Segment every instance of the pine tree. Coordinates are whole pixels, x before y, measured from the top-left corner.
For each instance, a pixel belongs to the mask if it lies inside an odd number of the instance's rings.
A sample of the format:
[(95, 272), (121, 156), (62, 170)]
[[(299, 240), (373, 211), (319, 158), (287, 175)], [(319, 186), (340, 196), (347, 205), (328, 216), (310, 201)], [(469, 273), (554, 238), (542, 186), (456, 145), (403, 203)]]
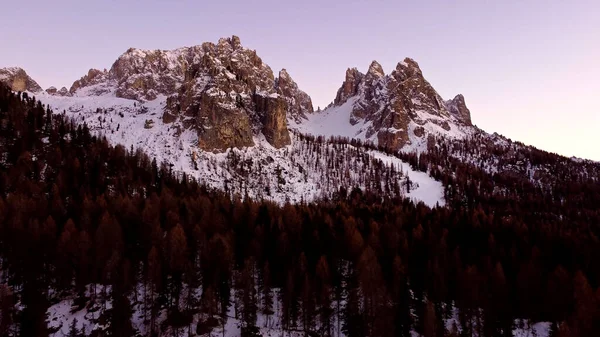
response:
[(172, 274), (172, 279), (173, 281), (170, 286), (172, 293), (172, 297), (174, 300), (172, 309), (179, 310), (179, 302), (181, 289), (182, 275), (186, 267), (189, 263), (187, 255), (187, 241), (182, 225), (178, 224), (169, 231), (168, 248), (169, 267)]
[(6, 285), (2, 284), (0, 287), (0, 336), (9, 336), (10, 331), (12, 326), (14, 322), (14, 311), (15, 313), (13, 293), (11, 289)]
[(427, 302), (426, 308), (424, 316), (424, 337), (437, 337), (437, 332), (436, 334), (437, 329), (436, 325), (437, 321), (436, 316), (434, 304), (431, 302)]
[(67, 337), (79, 337), (79, 332), (77, 328), (77, 324), (78, 322), (76, 318), (74, 318), (71, 323)]
[(266, 262), (263, 268), (263, 273), (262, 296), (262, 307), (261, 309), (262, 313), (265, 317), (265, 326), (268, 327), (270, 326), (270, 318), (273, 313), (273, 299), (271, 285), (271, 274), (269, 264), (270, 263)]

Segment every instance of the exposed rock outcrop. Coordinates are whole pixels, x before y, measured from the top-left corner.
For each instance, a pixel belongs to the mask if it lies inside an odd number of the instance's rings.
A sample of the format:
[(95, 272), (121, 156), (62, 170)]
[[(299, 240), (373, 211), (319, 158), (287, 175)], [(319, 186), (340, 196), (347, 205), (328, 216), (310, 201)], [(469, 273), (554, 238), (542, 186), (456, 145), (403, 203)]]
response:
[(72, 85), (69, 91), (71, 94), (75, 94), (79, 90), (86, 87), (90, 89), (88, 94), (97, 95), (105, 94), (111, 90), (106, 86), (108, 78), (108, 73), (106, 70), (102, 71), (97, 69), (89, 69), (88, 73), (80, 79), (75, 81)]
[(81, 93), (102, 95), (110, 91), (117, 97), (149, 102), (161, 96), (167, 97), (163, 118), (163, 123), (176, 123), (182, 128), (196, 130), (198, 137), (198, 144), (203, 150), (222, 151), (228, 148), (254, 145), (253, 137), (262, 133), (271, 144), (278, 148), (290, 144), (287, 118), (299, 121), (314, 110), (309, 96), (300, 90), (284, 68), (276, 79), (270, 67), (264, 63), (255, 51), (243, 47), (238, 36), (220, 39), (216, 44), (207, 42), (197, 46), (181, 48), (169, 51), (159, 50), (150, 51), (130, 48), (116, 60), (109, 71), (90, 70), (87, 75), (74, 83), (70, 91), (74, 94)]
[[(237, 36), (221, 39), (215, 44), (208, 42), (198, 46), (181, 48), (170, 51), (155, 50), (148, 51), (131, 48), (118, 58), (108, 72), (100, 74), (92, 70), (72, 88), (72, 92), (77, 92), (85, 87), (94, 88), (98, 94), (103, 94), (103, 90), (112, 90), (117, 97), (146, 101), (153, 100), (162, 95), (168, 97), (163, 116), (163, 123), (179, 123), (184, 128), (191, 128), (197, 132), (199, 147), (211, 151), (222, 151), (230, 147), (242, 147), (254, 145), (253, 137), (261, 133), (275, 148), (290, 144), (287, 117), (296, 118), (312, 111), (311, 98), (299, 89), (286, 71), (281, 72), (277, 82), (270, 67), (262, 62), (256, 51), (244, 48)], [(97, 77), (102, 84), (95, 82)]]
[[(268, 141), (275, 147), (282, 147), (290, 143), (286, 117), (287, 107), (286, 99), (276, 94), (275, 81), (272, 70), (257, 56), (255, 51), (243, 48), (238, 38), (220, 39), (217, 44), (204, 43), (199, 50), (195, 47), (183, 53), (189, 58), (179, 58), (180, 69), (185, 70), (181, 84), (173, 95), (169, 98), (163, 121), (170, 122), (180, 119), (185, 121), (186, 126), (197, 130), (201, 149), (213, 151), (221, 151), (231, 147), (241, 147), (254, 145), (253, 136), (262, 132)], [(168, 93), (168, 89), (160, 92)]]
[(299, 123), (309, 114), (314, 112), (312, 101), (309, 95), (304, 92), (305, 91), (300, 90), (297, 84), (291, 77), (285, 69), (282, 69), (275, 81), (276, 88), (278, 94), (285, 98), (288, 104), (288, 117), (289, 117)]
[(56, 94), (60, 96), (71, 96), (71, 94), (67, 88), (65, 87), (63, 87), (59, 90), (58, 90)]
[(8, 68), (0, 68), (0, 82), (4, 83), (10, 87), (14, 91), (20, 91), (22, 92), (27, 91), (35, 93), (42, 92), (43, 90), (36, 81), (33, 80), (22, 68), (14, 67)]
[(46, 88), (46, 93), (57, 96), (71, 96), (71, 94), (67, 88), (66, 87), (62, 87), (59, 91), (56, 87), (52, 86), (47, 89)]
[(464, 103), (464, 99), (458, 97), (450, 104), (444, 101), (431, 85), (424, 77), (416, 61), (406, 57), (389, 75), (385, 75), (381, 65), (375, 61), (371, 63), (366, 74), (360, 72), (355, 68), (347, 69), (345, 80), (337, 93), (334, 105), (339, 106), (345, 103), (351, 98), (355, 98), (352, 105), (349, 123), (353, 126), (364, 122), (366, 138), (376, 140), (378, 144), (393, 150), (399, 150), (407, 144), (414, 138), (423, 138), (427, 133), (425, 125), (447, 131), (458, 125), (471, 125), (469, 112)]
[(455, 116), (460, 120), (467, 125), (472, 125), (470, 111), (467, 107), (464, 98), (463, 94), (459, 94), (453, 99), (445, 102), (447, 109)]
[(354, 96), (358, 94), (358, 87), (362, 80), (364, 74), (360, 73), (357, 68), (350, 68), (346, 70), (345, 80), (341, 87), (338, 91), (334, 103), (336, 105), (340, 105), (344, 103), (349, 98)]
[(287, 120), (286, 111), (288, 104), (283, 98), (274, 96), (267, 96), (256, 94), (254, 97), (255, 107), (256, 111), (262, 116), (262, 132), (270, 144), (277, 148), (290, 144), (290, 137), (287, 128)]

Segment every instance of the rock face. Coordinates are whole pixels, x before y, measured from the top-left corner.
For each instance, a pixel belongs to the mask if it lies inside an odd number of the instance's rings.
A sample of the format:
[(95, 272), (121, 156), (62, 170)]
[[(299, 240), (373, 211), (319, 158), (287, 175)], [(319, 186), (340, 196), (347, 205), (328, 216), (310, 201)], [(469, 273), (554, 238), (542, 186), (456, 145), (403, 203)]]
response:
[(63, 87), (59, 90), (55, 88), (57, 87), (52, 86), (47, 89), (46, 88), (46, 93), (57, 96), (71, 96), (71, 94), (67, 88), (65, 87)]
[(200, 48), (186, 51), (187, 59), (181, 59), (179, 69), (184, 70), (182, 84), (169, 99), (163, 120), (165, 122), (183, 119), (187, 125), (198, 131), (199, 145), (204, 150), (221, 151), (227, 148), (250, 146), (254, 144), (252, 137), (262, 132), (271, 145), (279, 148), (290, 143), (286, 117), (287, 99), (277, 94), (272, 70), (257, 56), (256, 52), (242, 47), (237, 36), (229, 39), (220, 39), (218, 44), (204, 43)]
[(0, 69), (0, 82), (4, 83), (11, 87), (12, 91), (27, 91), (35, 93), (42, 92), (43, 90), (37, 82), (36, 82), (30, 77), (27, 74), (22, 68), (14, 67), (9, 68), (4, 68)]
[(100, 95), (108, 92), (111, 90), (103, 86), (98, 86), (99, 84), (103, 84), (107, 82), (108, 78), (108, 74), (106, 70), (102, 71), (95, 69), (90, 69), (87, 74), (78, 80), (74, 82), (69, 90), (70, 94), (74, 94), (80, 89), (87, 87), (91, 88), (89, 94)]
[(446, 106), (450, 112), (460, 120), (467, 125), (472, 126), (470, 111), (467, 107), (465, 103), (464, 96), (461, 94), (459, 94), (453, 99), (445, 102)]
[(110, 70), (109, 77), (116, 82), (116, 93), (117, 97), (140, 100), (153, 100), (159, 95), (171, 95), (184, 80), (187, 71), (191, 69), (190, 65), (200, 60), (195, 58), (201, 54), (201, 47), (198, 46), (189, 48), (183, 48), (171, 51), (155, 50), (150, 51), (131, 48), (118, 58)]
[(290, 139), (287, 122), (288, 118), (298, 120), (313, 112), (312, 103), (309, 96), (301, 91), (286, 71), (282, 70), (276, 79), (271, 69), (254, 51), (243, 47), (238, 37), (221, 38), (217, 44), (208, 42), (201, 45), (168, 51), (158, 50), (150, 51), (131, 48), (116, 60), (109, 71), (90, 70), (87, 75), (74, 83), (70, 90), (72, 94), (101, 95), (111, 92), (117, 97), (149, 102), (163, 96), (167, 97), (163, 117), (164, 123), (175, 123), (186, 129), (196, 130), (200, 149), (212, 151), (222, 151), (231, 147), (242, 147), (254, 145), (253, 137), (262, 133), (270, 144), (277, 148), (290, 144)]
[(63, 87), (59, 90), (58, 90), (56, 94), (60, 96), (71, 96), (71, 94), (67, 88), (65, 87)]
[(314, 112), (312, 101), (309, 95), (299, 89), (297, 83), (293, 81), (291, 77), (285, 69), (282, 69), (279, 73), (279, 75), (275, 82), (277, 93), (284, 97), (288, 104), (288, 116), (299, 123), (304, 119), (306, 119), (306, 115)]
[[(206, 42), (200, 45), (172, 50), (143, 50), (130, 48), (117, 59), (109, 70), (90, 69), (86, 75), (75, 81), (69, 90), (49, 88), (47, 94), (66, 96), (110, 96), (143, 102), (156, 101), (155, 106), (160, 106), (163, 121), (180, 134), (189, 129), (196, 134), (198, 146), (203, 150), (220, 152), (232, 147), (240, 148), (252, 146), (256, 137), (263, 136), (273, 147), (280, 148), (290, 144), (289, 123), (296, 129), (312, 121), (314, 114), (311, 98), (301, 90), (284, 68), (275, 76), (271, 68), (262, 61), (255, 51), (243, 47), (238, 37), (221, 38), (217, 43)], [(348, 122), (361, 137), (393, 150), (398, 150), (410, 144), (423, 144), (431, 133), (451, 135), (462, 132), (461, 128), (472, 126), (470, 113), (461, 94), (445, 102), (424, 77), (418, 63), (407, 57), (387, 75), (380, 63), (373, 61), (364, 74), (354, 68), (348, 69), (343, 83), (337, 93), (333, 105), (349, 114)], [(42, 91), (19, 67), (0, 72), (0, 78), (17, 90)]]
[(341, 87), (338, 91), (334, 103), (336, 105), (340, 105), (344, 103), (349, 98), (358, 94), (358, 87), (362, 80), (365, 75), (361, 73), (355, 68), (350, 68), (346, 70), (345, 80)]
[(339, 106), (344, 104), (353, 98), (349, 123), (353, 125), (364, 123), (366, 127), (366, 138), (377, 140), (378, 144), (393, 150), (399, 150), (411, 141), (413, 137), (421, 138), (428, 134), (426, 130), (438, 128), (447, 131), (459, 125), (471, 125), (470, 114), (461, 95), (450, 101), (444, 102), (440, 96), (424, 77), (418, 63), (408, 57), (404, 61), (400, 62), (390, 74), (386, 76), (379, 62), (373, 61), (364, 75), (355, 68), (347, 69), (345, 80), (337, 93), (334, 105)]
[(290, 143), (290, 138), (287, 126), (287, 121), (286, 110), (288, 107), (286, 100), (279, 97), (275, 98), (271, 96), (255, 95), (254, 100), (256, 110), (261, 117), (261, 121), (263, 126), (262, 132), (269, 143), (278, 148), (286, 145)]

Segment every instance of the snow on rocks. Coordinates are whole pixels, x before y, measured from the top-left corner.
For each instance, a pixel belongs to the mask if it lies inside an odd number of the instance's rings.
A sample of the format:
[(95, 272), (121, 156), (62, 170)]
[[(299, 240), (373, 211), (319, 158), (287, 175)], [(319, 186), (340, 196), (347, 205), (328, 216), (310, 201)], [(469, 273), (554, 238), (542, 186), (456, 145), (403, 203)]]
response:
[[(325, 142), (314, 144), (303, 138), (302, 133), (321, 134), (336, 134), (341, 132), (345, 124), (327, 119), (327, 124), (318, 122), (320, 115), (315, 115), (293, 133), (291, 145), (278, 149), (270, 145), (260, 133), (254, 140), (255, 146), (229, 149), (222, 153), (203, 152), (198, 146), (198, 137), (196, 131), (184, 128), (181, 122), (165, 124), (161, 119), (166, 103), (166, 96), (158, 96), (155, 100), (143, 102), (116, 97), (113, 91), (106, 94), (85, 96), (80, 93), (73, 97), (55, 96), (43, 93), (36, 97), (45, 104), (49, 104), (55, 113), (64, 113), (79, 123), (86, 123), (92, 132), (105, 137), (113, 145), (122, 144), (127, 150), (140, 148), (159, 163), (164, 162), (170, 163), (174, 171), (187, 174), (210, 187), (220, 189), (232, 194), (274, 201), (280, 203), (310, 201), (335, 194), (341, 186), (367, 188), (386, 189), (386, 183), (396, 186), (397, 193), (403, 193), (416, 202), (421, 201), (430, 206), (444, 205), (442, 187), (425, 173), (413, 171), (399, 159), (374, 151), (369, 152), (352, 146)], [(362, 136), (360, 126), (341, 134), (352, 138), (367, 139)], [(384, 171), (390, 171), (390, 183), (384, 180), (374, 183), (373, 179), (382, 179)], [(412, 188), (405, 188), (408, 181), (413, 183)], [(340, 115), (344, 113), (344, 106), (338, 108)], [(332, 110), (330, 118), (339, 118)], [(372, 163), (381, 159), (381, 166)], [(380, 173), (365, 174), (369, 170)]]

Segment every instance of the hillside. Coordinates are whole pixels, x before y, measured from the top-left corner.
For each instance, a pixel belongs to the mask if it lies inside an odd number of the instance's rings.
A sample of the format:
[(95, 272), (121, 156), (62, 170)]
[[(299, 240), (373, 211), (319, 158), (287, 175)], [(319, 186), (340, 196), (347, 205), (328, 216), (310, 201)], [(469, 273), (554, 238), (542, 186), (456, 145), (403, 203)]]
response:
[[(597, 179), (598, 165), (586, 161), (572, 167), (569, 175), (559, 172), (546, 190), (538, 188), (519, 175), (501, 172), (491, 175), (484, 169), (452, 159), (446, 153), (474, 153), (485, 144), (494, 155), (510, 163), (510, 145), (469, 142), (437, 142), (439, 149), (425, 155), (405, 154), (403, 160), (428, 169), (445, 184), (448, 207), (431, 208), (404, 200), (372, 187), (340, 191), (330, 200), (292, 205), (231, 198), (225, 193), (207, 190), (193, 179), (179, 179), (167, 165), (159, 165), (139, 149), (133, 151), (93, 136), (86, 125), (71, 123), (63, 114), (53, 114), (27, 95), (19, 96), (0, 84), (0, 253), (1, 259), (0, 331), (3, 335), (36, 336), (88, 335), (130, 336), (145, 335), (151, 331), (161, 336), (209, 335), (213, 336), (260, 335), (387, 336), (416, 334), (549, 336), (557, 331), (574, 330), (576, 336), (591, 336), (600, 330), (596, 318), (600, 308), (597, 292), (600, 272), (594, 262), (600, 255), (598, 242), (600, 190), (586, 179)], [(550, 170), (560, 169), (565, 158), (516, 144), (514, 148), (529, 162), (547, 165)], [(307, 146), (318, 146), (319, 139), (304, 138)]]
[[(377, 184), (384, 189), (393, 190), (392, 195), (406, 195), (416, 202), (423, 201), (431, 207), (445, 205), (443, 187), (426, 174), (414, 170), (392, 153), (385, 154), (378, 149), (354, 145), (332, 146), (332, 136), (348, 136), (361, 140), (354, 133), (324, 133), (325, 139), (309, 147), (302, 140), (311, 135), (321, 135), (315, 121), (323, 120), (323, 116), (336, 115), (333, 121), (326, 120), (324, 124), (352, 130), (348, 121), (338, 121), (343, 113), (314, 112), (310, 97), (300, 89), (284, 68), (275, 78), (269, 66), (263, 63), (255, 51), (243, 47), (238, 37), (234, 37), (170, 51), (129, 49), (117, 59), (109, 70), (92, 70), (73, 84), (67, 95), (62, 91), (48, 91), (34, 94), (37, 99), (79, 123), (86, 123), (93, 133), (104, 136), (113, 144), (120, 144), (128, 148), (141, 148), (160, 163), (166, 162), (178, 173), (193, 177), (210, 186), (237, 195), (280, 202), (300, 202), (332, 197), (340, 188), (371, 187)], [(390, 177), (387, 182), (375, 182), (381, 177)]]

